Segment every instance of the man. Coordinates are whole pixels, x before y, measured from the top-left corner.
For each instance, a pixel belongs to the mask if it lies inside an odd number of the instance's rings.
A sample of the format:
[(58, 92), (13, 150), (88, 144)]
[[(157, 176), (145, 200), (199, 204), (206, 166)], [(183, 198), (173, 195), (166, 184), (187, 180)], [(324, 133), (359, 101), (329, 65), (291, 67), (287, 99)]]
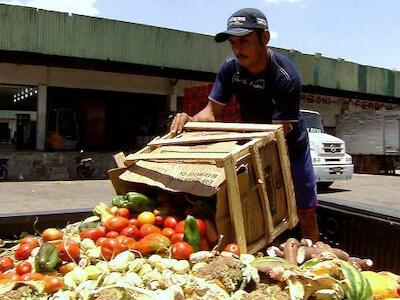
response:
[(172, 122), (171, 131), (178, 134), (182, 131), (183, 125), (189, 121), (213, 121), (221, 119), (225, 105), (230, 101), (231, 97), (235, 94), (239, 103), (243, 121), (251, 123), (278, 123), (283, 124), (287, 139), (289, 154), (298, 210), (299, 221), (302, 232), (302, 236), (317, 241), (319, 236), (315, 210), (317, 199), (315, 188), (315, 178), (310, 154), (308, 136), (304, 120), (299, 110), (301, 87), (301, 79), (294, 65), (285, 57), (266, 47), (270, 38), (267, 20), (264, 14), (257, 9), (247, 8), (235, 12), (228, 20), (227, 30), (216, 35), (214, 41), (219, 42), (229, 40), (233, 53), (223, 63), (218, 72), (209, 97), (208, 105), (201, 111), (192, 117), (184, 113), (177, 114)]

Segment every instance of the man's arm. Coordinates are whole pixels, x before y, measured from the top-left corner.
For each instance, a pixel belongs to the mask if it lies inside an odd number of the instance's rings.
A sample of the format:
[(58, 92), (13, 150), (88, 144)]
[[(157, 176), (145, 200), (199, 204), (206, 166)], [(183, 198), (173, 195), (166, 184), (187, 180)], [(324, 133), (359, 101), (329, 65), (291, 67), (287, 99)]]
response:
[(293, 125), (291, 125), (295, 122), (297, 122), (297, 120), (273, 120), (272, 123), (274, 124), (278, 124), (283, 125), (283, 129), (285, 134), (286, 134), (292, 130), (293, 129)]
[(206, 107), (195, 115), (191, 117), (185, 113), (178, 113), (175, 117), (172, 123), (170, 131), (176, 134), (180, 134), (182, 131), (185, 124), (190, 121), (203, 122), (213, 122), (217, 120), (221, 120), (223, 116), (224, 105), (222, 105), (212, 101), (209, 101)]

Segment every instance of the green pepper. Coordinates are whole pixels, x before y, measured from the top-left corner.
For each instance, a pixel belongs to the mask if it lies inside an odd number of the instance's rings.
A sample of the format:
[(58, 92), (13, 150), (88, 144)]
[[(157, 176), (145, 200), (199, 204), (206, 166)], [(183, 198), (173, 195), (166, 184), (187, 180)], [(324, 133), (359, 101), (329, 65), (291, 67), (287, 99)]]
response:
[(114, 206), (121, 207), (122, 204), (124, 200), (124, 196), (120, 195), (118, 195), (114, 197), (112, 201), (112, 205)]
[(80, 224), (78, 228), (79, 228), (79, 231), (82, 231), (89, 228), (97, 228), (100, 224), (100, 222), (88, 222)]
[(153, 200), (142, 194), (135, 192), (128, 192), (126, 195), (121, 198), (121, 196), (116, 196), (113, 200), (113, 205), (118, 207), (127, 208), (131, 211), (133, 212), (140, 213), (144, 211), (151, 211), (155, 208), (156, 204), (157, 203)]
[(58, 250), (53, 244), (49, 243), (44, 243), (39, 249), (38, 255), (36, 256), (35, 261), (36, 270), (39, 272), (51, 272), (55, 270), (57, 266), (61, 261), (59, 257), (59, 252)]
[(185, 220), (184, 231), (184, 240), (190, 244), (194, 249), (197, 252), (200, 248), (200, 231), (197, 224), (196, 219), (192, 216), (188, 215)]

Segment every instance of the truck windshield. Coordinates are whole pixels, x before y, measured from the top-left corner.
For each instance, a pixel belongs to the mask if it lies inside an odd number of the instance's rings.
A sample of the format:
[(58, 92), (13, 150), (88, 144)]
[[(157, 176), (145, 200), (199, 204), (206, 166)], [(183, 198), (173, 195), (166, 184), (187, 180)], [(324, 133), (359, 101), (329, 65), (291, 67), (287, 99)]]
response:
[(324, 132), (321, 116), (319, 114), (311, 112), (306, 111), (302, 111), (303, 116), (305, 120), (308, 132), (315, 132), (319, 133), (320, 132)]

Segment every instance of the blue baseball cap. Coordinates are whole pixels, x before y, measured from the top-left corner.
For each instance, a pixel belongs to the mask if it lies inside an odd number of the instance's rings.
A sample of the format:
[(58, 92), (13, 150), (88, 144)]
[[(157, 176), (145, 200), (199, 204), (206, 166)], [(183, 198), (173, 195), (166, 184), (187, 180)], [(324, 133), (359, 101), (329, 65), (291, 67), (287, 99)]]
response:
[(250, 33), (256, 29), (268, 30), (268, 22), (264, 14), (260, 10), (253, 8), (246, 8), (238, 11), (233, 14), (228, 18), (227, 25), (227, 30), (224, 31), (217, 34), (213, 39), (217, 42), (223, 42), (227, 40), (230, 35), (238, 36), (242, 36), (246, 35)]

